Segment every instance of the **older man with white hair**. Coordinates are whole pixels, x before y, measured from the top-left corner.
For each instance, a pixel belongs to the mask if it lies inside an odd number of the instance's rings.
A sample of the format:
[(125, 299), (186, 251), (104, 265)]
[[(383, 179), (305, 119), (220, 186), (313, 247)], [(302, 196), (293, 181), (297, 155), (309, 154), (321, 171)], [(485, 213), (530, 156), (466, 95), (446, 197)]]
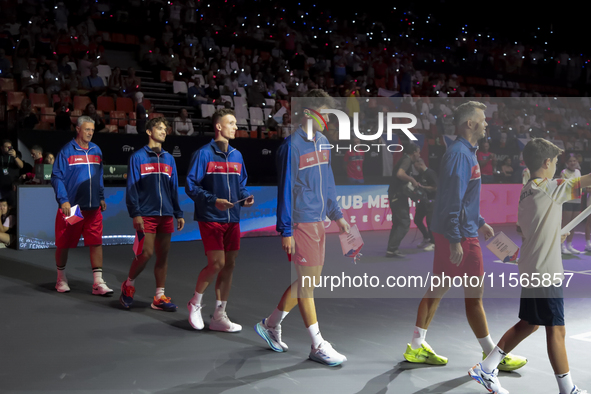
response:
[[(57, 277), (56, 290), (61, 293), (70, 291), (65, 272), (69, 249), (74, 248), (78, 245), (81, 234), (84, 238), (84, 244), (90, 248), (90, 257), (94, 280), (92, 294), (106, 296), (113, 295), (113, 290), (108, 287), (102, 277), (103, 256), (102, 247), (102, 235), (103, 229), (102, 212), (106, 210), (106, 204), (104, 200), (103, 169), (102, 153), (99, 147), (91, 142), (94, 132), (94, 122), (89, 116), (82, 116), (77, 119), (76, 138), (65, 145), (56, 157), (52, 172), (51, 183), (54, 189), (59, 208), (56, 217), (55, 232)], [(73, 212), (71, 208), (77, 205), (83, 218), (79, 222), (72, 224), (66, 220)]]

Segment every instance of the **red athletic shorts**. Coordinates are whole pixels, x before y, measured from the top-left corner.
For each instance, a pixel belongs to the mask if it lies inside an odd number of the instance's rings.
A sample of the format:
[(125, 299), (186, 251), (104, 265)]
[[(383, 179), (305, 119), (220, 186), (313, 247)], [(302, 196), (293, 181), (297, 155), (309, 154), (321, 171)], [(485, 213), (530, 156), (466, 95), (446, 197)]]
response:
[(469, 276), (484, 276), (482, 251), (477, 237), (462, 238), (461, 243), (463, 251), (463, 259), (459, 266), (451, 263), (450, 258), (450, 241), (442, 235), (434, 232), (433, 235), (435, 243), (433, 270), (433, 275), (440, 276), (443, 272), (447, 276), (451, 277), (468, 275)]
[(82, 234), (84, 238), (84, 246), (90, 246), (101, 245), (102, 241), (103, 225), (102, 220), (103, 216), (100, 208), (93, 210), (80, 210), (84, 219), (73, 225), (65, 221), (62, 210), (58, 208), (55, 224), (55, 229), (56, 247), (61, 249), (76, 248)]
[(325, 231), (324, 222), (315, 222), (311, 223), (294, 223), (293, 235), (295, 243), (295, 255), (290, 258), (295, 264), (303, 266), (323, 266), (325, 258)]
[(216, 250), (233, 251), (240, 249), (240, 228), (239, 223), (229, 223), (207, 222), (198, 222), (201, 236), (206, 254), (210, 251)]
[(155, 234), (159, 233), (172, 234), (174, 230), (173, 216), (152, 216), (148, 217), (143, 217), (144, 225), (144, 233), (151, 233)]

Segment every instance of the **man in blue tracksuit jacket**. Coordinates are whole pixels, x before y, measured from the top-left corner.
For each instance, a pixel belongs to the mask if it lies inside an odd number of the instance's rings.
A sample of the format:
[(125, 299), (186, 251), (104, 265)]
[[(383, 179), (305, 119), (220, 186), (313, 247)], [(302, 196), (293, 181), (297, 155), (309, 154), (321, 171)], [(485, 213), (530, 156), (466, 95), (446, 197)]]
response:
[[(478, 239), (479, 232), (487, 239), (494, 236), (494, 231), (484, 220), (480, 214), (480, 198), (481, 180), (480, 169), (476, 155), (478, 141), (486, 135), (485, 104), (473, 101), (469, 101), (457, 107), (454, 116), (457, 138), (449, 147), (444, 155), (440, 166), (438, 191), (431, 225), (435, 244), (433, 271), (433, 276), (441, 278), (442, 285), (428, 291), (419, 306), (413, 337), (404, 354), (407, 361), (418, 363), (446, 365), (448, 359), (435, 353), (425, 340), (427, 330), (434, 316), (441, 299), (450, 288), (450, 281), (443, 279), (466, 276), (482, 278), (484, 274), (482, 253)], [(486, 356), (495, 348), (496, 344), (490, 337), (485, 313), (482, 302), (483, 287), (471, 287), (469, 279), (465, 289), (465, 308), (468, 321)], [(497, 369), (508, 371), (522, 367), (528, 361), (523, 357), (507, 355)]]
[(156, 293), (151, 305), (152, 309), (168, 311), (176, 311), (177, 306), (171, 302), (170, 298), (165, 296), (165, 285), (171, 236), (174, 231), (173, 216), (177, 219), (177, 230), (182, 230), (184, 226), (183, 213), (178, 202), (178, 176), (175, 161), (172, 155), (162, 149), (166, 136), (166, 131), (169, 125), (164, 117), (150, 119), (146, 126), (146, 133), (149, 138), (148, 145), (131, 155), (129, 162), (126, 195), (127, 208), (138, 236), (138, 241), (143, 235), (143, 249), (135, 251), (137, 254), (132, 263), (127, 280), (122, 284), (120, 302), (124, 308), (129, 309), (133, 302), (133, 296), (135, 292), (135, 279), (142, 272), (153, 253), (155, 244), (157, 253), (154, 273), (156, 281)]
[[(274, 351), (282, 352), (289, 348), (281, 339), (281, 321), (297, 304), (312, 340), (310, 359), (335, 367), (348, 359), (333, 349), (329, 342), (325, 341), (320, 333), (313, 296), (313, 285), (305, 283), (311, 279), (318, 283), (323, 267), (325, 255), (325, 230), (324, 221), (326, 217), (336, 222), (341, 232), (349, 232), (350, 226), (345, 220), (336, 199), (336, 188), (331, 167), (330, 152), (327, 148), (328, 140), (322, 133), (329, 118), (318, 111), (334, 108), (334, 102), (324, 90), (314, 89), (306, 93), (305, 107), (299, 110), (302, 123), (293, 134), (287, 137), (277, 152), (278, 184), (277, 230), (282, 236), (282, 246), (294, 263), (299, 278), (284, 293), (277, 307), (268, 318), (264, 319), (255, 326), (255, 330)], [(308, 140), (308, 130), (314, 136), (313, 140)]]
[(222, 109), (215, 112), (212, 118), (215, 135), (214, 139), (194, 153), (186, 180), (186, 194), (195, 201), (195, 220), (199, 222), (200, 232), (208, 262), (206, 267), (199, 273), (194, 296), (188, 303), (189, 321), (193, 328), (200, 330), (205, 328), (201, 312), (203, 293), (216, 276), (216, 308), (209, 326), (210, 330), (225, 332), (241, 332), (241, 325), (231, 322), (225, 311), (231, 285), (233, 272), (240, 245), (240, 206), (249, 207), (254, 204), (254, 197), (246, 190), (247, 174), (241, 153), (229, 145), (229, 140), (234, 139), (237, 128), (234, 111), (230, 109)]
[[(106, 284), (102, 278), (103, 255), (102, 250), (102, 211), (106, 211), (106, 204), (104, 200), (103, 169), (102, 153), (99, 147), (91, 141), (94, 131), (94, 120), (86, 116), (82, 116), (77, 119), (76, 138), (64, 146), (56, 157), (52, 170), (51, 183), (54, 189), (59, 208), (56, 217), (55, 232), (57, 277), (56, 290), (61, 293), (70, 291), (65, 272), (69, 249), (77, 246), (81, 235), (84, 235), (85, 246), (90, 246), (90, 257), (94, 280), (92, 293), (96, 295), (110, 296), (114, 293)], [(72, 213), (70, 208), (78, 205), (83, 219), (71, 225), (66, 219)]]

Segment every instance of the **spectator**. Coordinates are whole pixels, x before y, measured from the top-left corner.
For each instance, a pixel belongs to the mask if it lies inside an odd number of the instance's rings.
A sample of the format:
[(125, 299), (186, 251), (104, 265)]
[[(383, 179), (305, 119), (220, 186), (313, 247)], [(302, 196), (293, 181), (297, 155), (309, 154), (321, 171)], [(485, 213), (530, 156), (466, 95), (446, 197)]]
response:
[(90, 61), (90, 56), (88, 52), (84, 52), (83, 56), (78, 62), (78, 70), (80, 73), (80, 77), (83, 79), (87, 77), (91, 74), (91, 71), (92, 67), (97, 65), (99, 63), (97, 63)]
[(116, 102), (117, 97), (123, 97), (122, 91), (123, 87), (122, 80), (121, 71), (119, 67), (115, 67), (112, 72), (111, 76), (109, 77), (107, 90), (107, 94), (114, 98), (112, 99)]
[(482, 150), (477, 150), (477, 157), (481, 171), (482, 183), (489, 184), (494, 182), (494, 176), (493, 169), (496, 168), (496, 157), (493, 153), (489, 151), (490, 144), (486, 140), (482, 144)]
[(239, 86), (244, 87), (249, 87), (253, 85), (253, 80), (251, 74), (251, 70), (249, 66), (245, 66), (241, 71), (238, 77), (238, 82)]
[(97, 97), (105, 94), (106, 88), (103, 80), (98, 74), (98, 69), (96, 66), (92, 66), (90, 75), (82, 79), (82, 86), (88, 91), (86, 94), (96, 105)]
[(214, 79), (210, 79), (209, 86), (205, 89), (206, 97), (210, 100), (214, 102), (220, 98), (221, 94)]
[(83, 114), (87, 116), (93, 120), (95, 125), (95, 132), (99, 132), (100, 133), (104, 132), (108, 132), (104, 119), (97, 113), (95, 105), (92, 103), (88, 103)]
[[(350, 184), (364, 184), (363, 165), (365, 156), (365, 152), (361, 151), (362, 152), (355, 151), (354, 149), (346, 152), (343, 161), (348, 180)], [(355, 147), (361, 143), (360, 139), (357, 137), (353, 137), (352, 142), (352, 146)]]
[(184, 108), (179, 111), (178, 116), (174, 118), (173, 126), (173, 130), (175, 135), (181, 135), (188, 136), (192, 135), (194, 131), (192, 122), (188, 115), (188, 111)]
[(58, 66), (55, 62), (51, 62), (48, 70), (44, 73), (45, 89), (49, 100), (51, 100), (52, 95), (57, 93), (61, 90), (64, 83), (64, 79), (62, 74), (58, 71)]
[(28, 69), (22, 71), (21, 78), (21, 83), (22, 91), (26, 92), (27, 94), (32, 93), (43, 93), (43, 89), (41, 86), (41, 77), (37, 71), (37, 63), (35, 59), (31, 58), (28, 63)]
[(30, 181), (34, 179), (35, 179), (35, 173), (36, 165), (39, 164), (43, 164), (43, 151), (42, 147), (38, 145), (34, 145), (31, 149), (31, 156), (34, 160), (34, 164), (32, 169), (33, 171), (32, 172), (28, 172), (22, 175), (21, 176), (20, 178), (25, 181)]
[(44, 152), (43, 157), (43, 163), (46, 164), (53, 165), (55, 161), (55, 156), (50, 152)]
[(514, 170), (512, 166), (511, 159), (510, 157), (506, 157), (503, 161), (503, 163), (501, 167), (502, 183), (510, 183), (513, 177), (513, 174)]
[(146, 132), (147, 111), (146, 110), (143, 103), (143, 99), (144, 95), (140, 92), (136, 92), (134, 97), (136, 106), (136, 128), (138, 134), (145, 134)]
[(61, 57), (58, 64), (58, 69), (59, 73), (63, 76), (69, 76), (72, 71), (72, 67), (68, 64), (69, 62), (69, 57), (67, 54), (62, 56)]
[[(425, 195), (416, 205), (414, 223), (421, 232), (423, 236), (423, 240), (417, 247), (429, 251), (434, 250), (434, 239), (431, 230), (431, 221), (433, 213), (434, 201), (436, 197), (437, 185), (437, 174), (432, 169), (428, 168), (422, 159), (419, 159), (414, 165), (419, 174), (416, 176), (417, 182), (422, 185)], [(426, 218), (427, 227), (425, 227), (423, 221)]]
[(123, 90), (123, 95), (126, 97), (134, 97), (135, 93), (140, 92), (141, 90), (141, 79), (135, 75), (135, 69), (130, 67), (128, 70), (128, 74), (127, 77), (123, 78), (122, 84)]
[(187, 101), (188, 105), (193, 106), (201, 118), (201, 107), (200, 109), (201, 104), (205, 104), (209, 101), (206, 97), (205, 89), (201, 86), (196, 84), (188, 88), (187, 97)]
[(0, 49), (0, 78), (12, 78), (12, 68), (10, 62), (5, 56), (5, 51), (4, 49)]
[(273, 90), (275, 91), (277, 100), (278, 99), (287, 99), (288, 93), (287, 88), (285, 83), (280, 75), (277, 75), (275, 79), (274, 86)]
[(31, 100), (24, 98), (21, 103), (19, 111), (18, 110), (17, 120), (19, 128), (24, 129), (33, 129), (39, 121), (35, 114), (31, 104)]
[(71, 131), (72, 127), (71, 118), (71, 113), (73, 110), (73, 106), (70, 100), (68, 92), (64, 91), (60, 91), (60, 100), (54, 104), (55, 120), (55, 129), (62, 131)]
[[(564, 203), (562, 208), (562, 227), (566, 226), (569, 223), (579, 214), (581, 207), (581, 198), (570, 200)], [(567, 156), (566, 167), (561, 172), (560, 177), (563, 179), (571, 179), (581, 177), (581, 174), (578, 161), (575, 155), (571, 153)], [(562, 245), (562, 254), (568, 255), (573, 254), (583, 253), (572, 246), (572, 241), (574, 237), (574, 232), (573, 230)]]
[(16, 239), (14, 231), (16, 227), (15, 226), (15, 217), (12, 213), (9, 205), (7, 199), (2, 199), (0, 202), (0, 248), (5, 248), (13, 244), (14, 240)]
[(3, 142), (0, 160), (1, 173), (0, 174), (0, 199), (6, 199), (11, 206), (15, 204), (13, 188), (13, 181), (17, 178), (18, 170), (23, 168), (24, 164), (21, 159), (17, 157), (17, 154), (10, 140), (4, 140)]

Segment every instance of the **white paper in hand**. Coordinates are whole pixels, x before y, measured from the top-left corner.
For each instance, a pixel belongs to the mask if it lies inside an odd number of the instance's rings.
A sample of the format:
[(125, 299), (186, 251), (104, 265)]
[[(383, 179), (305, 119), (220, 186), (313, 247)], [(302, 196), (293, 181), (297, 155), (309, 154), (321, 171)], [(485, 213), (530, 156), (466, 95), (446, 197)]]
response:
[(502, 261), (506, 263), (516, 261), (519, 253), (519, 247), (506, 235), (502, 232), (500, 232), (494, 236), (487, 245), (487, 248), (496, 256)]
[(350, 233), (341, 233), (339, 236), (344, 256), (349, 257), (353, 257), (355, 264), (360, 251), (364, 244), (359, 231), (357, 225), (353, 225), (350, 229)]
[(79, 205), (76, 205), (70, 208), (70, 216), (65, 217), (65, 219), (68, 223), (72, 225), (77, 223), (84, 219), (82, 215), (80, 210)]

